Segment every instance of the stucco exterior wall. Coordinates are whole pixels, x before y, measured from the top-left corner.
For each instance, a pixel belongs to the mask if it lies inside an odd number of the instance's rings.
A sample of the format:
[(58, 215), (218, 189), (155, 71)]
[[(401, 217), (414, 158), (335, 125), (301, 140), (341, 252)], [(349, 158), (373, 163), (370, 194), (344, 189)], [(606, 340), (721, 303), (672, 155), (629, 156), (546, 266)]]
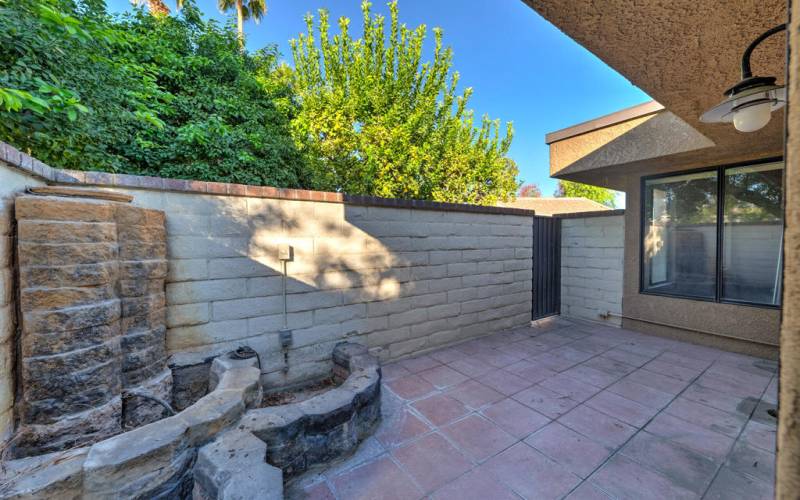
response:
[(621, 326), (623, 282), (624, 242), (624, 215), (614, 215), (612, 216), (595, 216), (576, 218), (565, 218), (561, 220), (562, 251), (561, 260), (561, 315), (598, 322), (600, 321), (617, 326)]
[[(532, 216), (382, 207), (258, 197), (173, 192), (164, 189), (104, 188), (133, 195), (135, 205), (166, 212), (169, 270), (166, 287), (168, 350), (177, 364), (190, 365), (245, 344), (255, 348), (261, 359), (265, 384), (293, 383), (329, 372), (332, 346), (345, 339), (366, 344), (383, 359), (392, 359), (530, 322)], [(284, 243), (293, 246), (294, 258), (287, 266), (287, 325), (293, 332), (292, 344), (285, 359), (277, 334), (283, 326), (282, 276), (277, 246)], [(2, 192), (8, 195), (36, 182), (25, 181)], [(13, 169), (0, 164), (4, 176)]]
[[(652, 172), (640, 171), (630, 173), (626, 190), (625, 239), (625, 256), (623, 298), (623, 326), (638, 331), (754, 355), (776, 358), (780, 323), (780, 309), (737, 305), (650, 295), (639, 293), (640, 265), (639, 251), (640, 239), (641, 194), (640, 189), (641, 177)], [(686, 166), (675, 166), (672, 171), (685, 170)]]
[(778, 421), (776, 471), (776, 498), (782, 500), (795, 499), (800, 491), (800, 305), (800, 224), (800, 29), (800, 2), (791, 2), (790, 7), (788, 77), (787, 87), (788, 99), (786, 129), (785, 214), (784, 251), (784, 301), (783, 320), (780, 337), (779, 412)]

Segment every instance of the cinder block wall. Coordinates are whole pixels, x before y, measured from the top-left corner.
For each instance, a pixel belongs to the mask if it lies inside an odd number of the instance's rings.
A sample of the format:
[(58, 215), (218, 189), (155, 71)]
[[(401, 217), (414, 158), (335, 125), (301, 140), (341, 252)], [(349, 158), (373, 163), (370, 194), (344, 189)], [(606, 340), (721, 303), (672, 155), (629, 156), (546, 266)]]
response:
[[(107, 189), (134, 195), (134, 205), (166, 212), (169, 269), (166, 287), (168, 351), (175, 363), (186, 367), (245, 344), (259, 352), (266, 383), (291, 383), (328, 373), (333, 345), (345, 339), (366, 344), (383, 359), (393, 359), (529, 323), (531, 311), (531, 263), (532, 213), (509, 209), (466, 207), (418, 202), (398, 207), (377, 206), (367, 199), (347, 200), (339, 193), (323, 193), (119, 175), (55, 170), (0, 142), (0, 176), (13, 176), (20, 182), (4, 184), (0, 194), (9, 197), (45, 180), (78, 188)], [(288, 264), (287, 295), (288, 327), (293, 330), (293, 343), (288, 354), (288, 373), (277, 335), (283, 324), (281, 263), (277, 258), (278, 246), (286, 242), (294, 247), (294, 260)]]
[[(363, 206), (319, 202), (171, 193), (148, 197), (134, 191), (138, 203), (155, 208), (159, 206), (166, 212), (170, 268), (167, 286), (168, 347), (172, 353), (197, 353), (203, 357), (247, 344), (259, 351), (267, 383), (289, 383), (328, 372), (332, 347), (343, 339), (364, 343), (385, 359), (394, 358), (530, 322), (531, 292), (531, 217)], [(289, 370), (286, 374), (277, 332), (283, 325), (282, 277), (277, 247), (285, 242), (294, 248), (294, 260), (288, 263), (287, 297), (288, 327), (293, 330), (293, 344), (288, 356)]]
[(593, 214), (589, 216), (562, 218), (561, 295), (561, 316), (604, 322), (619, 326), (622, 320), (617, 316), (601, 317), (608, 312), (620, 315), (622, 311), (624, 249), (624, 215), (597, 215)]

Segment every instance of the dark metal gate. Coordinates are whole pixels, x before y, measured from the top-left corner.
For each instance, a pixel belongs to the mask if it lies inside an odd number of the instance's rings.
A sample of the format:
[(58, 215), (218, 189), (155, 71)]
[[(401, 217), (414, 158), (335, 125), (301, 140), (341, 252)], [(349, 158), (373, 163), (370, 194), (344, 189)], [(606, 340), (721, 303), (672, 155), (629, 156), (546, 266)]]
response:
[(535, 320), (560, 313), (561, 235), (561, 226), (559, 218), (539, 216), (533, 216), (533, 270), (532, 319)]

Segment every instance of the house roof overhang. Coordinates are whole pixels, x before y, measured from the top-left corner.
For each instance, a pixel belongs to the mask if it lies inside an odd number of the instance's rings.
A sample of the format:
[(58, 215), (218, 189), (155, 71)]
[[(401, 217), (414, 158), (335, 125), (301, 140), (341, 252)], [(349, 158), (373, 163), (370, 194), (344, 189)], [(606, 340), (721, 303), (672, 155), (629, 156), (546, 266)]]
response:
[[(533, 9), (652, 97), (655, 101), (549, 134), (546, 139), (551, 148), (551, 176), (619, 188), (621, 176), (637, 166), (720, 164), (781, 155), (783, 150), (784, 111), (777, 111), (764, 129), (748, 134), (739, 133), (729, 124), (707, 124), (699, 122), (699, 116), (724, 98), (723, 91), (739, 80), (741, 55), (749, 43), (767, 29), (787, 21), (786, 0), (742, 0), (735, 2), (708, 0), (674, 0), (670, 2), (631, 2), (627, 0), (570, 0), (523, 0)], [(760, 76), (776, 76), (779, 84), (784, 84), (786, 60), (785, 33), (768, 38), (752, 55), (753, 73)]]

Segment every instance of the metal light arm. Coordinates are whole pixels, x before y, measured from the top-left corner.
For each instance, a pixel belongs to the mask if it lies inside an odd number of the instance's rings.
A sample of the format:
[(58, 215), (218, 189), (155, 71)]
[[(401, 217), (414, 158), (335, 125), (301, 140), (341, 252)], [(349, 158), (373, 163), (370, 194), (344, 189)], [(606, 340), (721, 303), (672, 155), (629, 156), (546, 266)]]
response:
[(743, 53), (741, 64), (741, 68), (742, 80), (744, 80), (752, 77), (752, 73), (750, 63), (750, 58), (752, 53), (757, 46), (766, 39), (771, 36), (782, 31), (786, 30), (786, 23), (774, 27), (763, 33), (752, 42), (750, 44)]

